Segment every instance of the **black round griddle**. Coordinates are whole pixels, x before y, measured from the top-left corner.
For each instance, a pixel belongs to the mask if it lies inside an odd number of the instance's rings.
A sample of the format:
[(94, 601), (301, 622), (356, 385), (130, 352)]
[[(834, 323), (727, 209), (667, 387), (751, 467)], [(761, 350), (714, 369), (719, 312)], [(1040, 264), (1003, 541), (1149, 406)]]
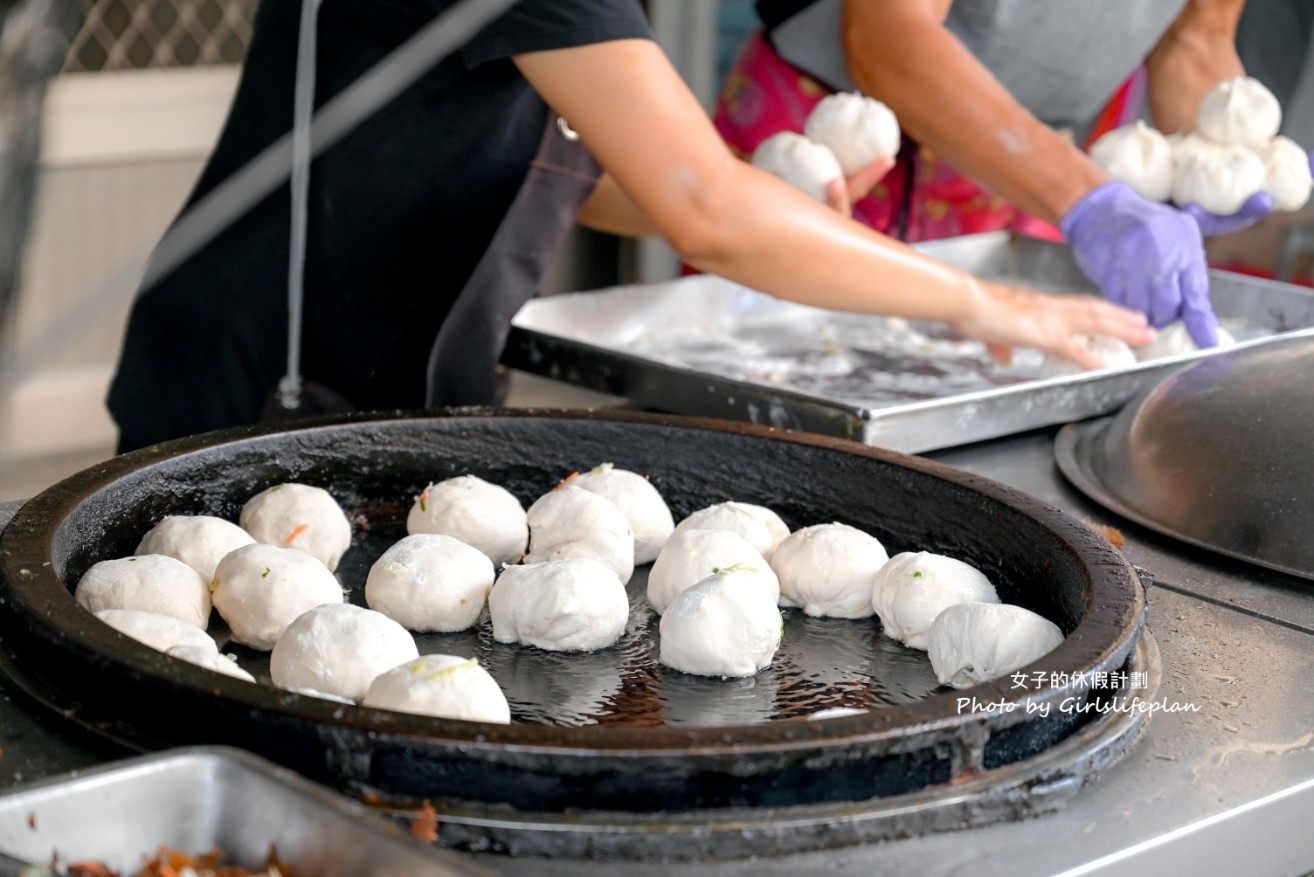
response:
[[(1128, 668), (1143, 651), (1144, 591), (1135, 571), (1112, 546), (1073, 519), (1015, 490), (946, 466), (845, 441), (742, 424), (619, 412), (457, 410), (437, 417), (403, 413), (337, 418), (295, 426), (245, 428), (189, 438), (128, 454), (80, 473), (26, 503), (0, 537), (0, 658), (12, 676), (37, 697), (101, 733), (144, 749), (209, 742), (240, 746), (365, 797), (402, 806), (425, 799), (502, 839), (521, 813), (572, 823), (571, 838), (521, 850), (635, 854), (633, 838), (606, 849), (578, 839), (592, 814), (668, 833), (679, 826), (662, 814), (761, 814), (780, 816), (837, 807), (849, 814), (878, 803), (979, 786), (982, 779), (1074, 749), (1067, 761), (1093, 771), (1125, 752), (1140, 724), (1118, 724), (1119, 747), (1099, 738), (1097, 726), (1118, 716), (1099, 707), (1115, 693), (1089, 686), (1094, 674)], [(74, 603), (70, 589), (93, 562), (132, 553), (141, 535), (165, 514), (216, 514), (233, 520), (246, 498), (275, 482), (298, 481), (326, 487), (355, 518), (357, 541), (342, 568), (368, 568), (368, 554), (397, 535), (412, 497), (429, 482), (469, 472), (506, 487), (528, 504), (570, 472), (605, 461), (650, 475), (678, 518), (708, 504), (731, 498), (770, 506), (793, 527), (828, 521), (846, 522), (876, 535), (890, 551), (935, 550), (972, 562), (995, 582), (1002, 600), (1031, 608), (1060, 624), (1067, 641), (1033, 667), (1025, 686), (1008, 677), (963, 693), (939, 687), (911, 702), (871, 703), (862, 715), (811, 722), (781, 714), (749, 724), (663, 722), (653, 705), (682, 691), (712, 703), (737, 689), (649, 666), (625, 675), (626, 687), (608, 700), (608, 720), (581, 726), (520, 722), (507, 726), (445, 720), (360, 708), (223, 677), (147, 649), (98, 621)], [(515, 662), (565, 662), (566, 657), (513, 645)], [(862, 833), (817, 830), (803, 845), (850, 842)], [(794, 612), (788, 628), (825, 638), (825, 627)], [(958, 705), (964, 694), (1007, 706), (976, 713)], [(1028, 811), (1026, 788), (1014, 782), (1012, 816)], [(983, 809), (949, 823), (988, 820)], [(696, 843), (679, 856), (718, 851)], [(818, 638), (816, 648), (848, 649)], [(938, 816), (919, 829), (946, 827)], [(450, 832), (444, 840), (482, 835)]]

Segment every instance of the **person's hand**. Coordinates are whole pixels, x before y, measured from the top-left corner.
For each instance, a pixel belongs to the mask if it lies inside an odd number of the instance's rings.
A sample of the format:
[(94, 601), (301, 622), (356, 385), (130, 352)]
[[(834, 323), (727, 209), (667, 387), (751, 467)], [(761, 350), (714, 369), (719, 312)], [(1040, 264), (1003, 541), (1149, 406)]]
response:
[(1024, 288), (980, 282), (980, 305), (972, 318), (953, 323), (953, 328), (965, 336), (984, 341), (991, 356), (1007, 364), (1011, 359), (1012, 346), (1033, 346), (1076, 363), (1086, 369), (1102, 368), (1105, 364), (1079, 336), (1086, 335), (1103, 335), (1117, 338), (1134, 347), (1150, 343), (1155, 335), (1143, 314), (1114, 305), (1095, 296), (1079, 294), (1050, 294)]
[(1218, 322), (1212, 308), (1207, 267), (1200, 227), (1190, 215), (1174, 207), (1146, 200), (1117, 180), (1097, 186), (1076, 204), (1060, 221), (1060, 228), (1073, 249), (1078, 266), (1111, 302), (1143, 313), (1153, 327), (1161, 327), (1181, 318), (1198, 347), (1216, 347)]
[(1184, 205), (1181, 209), (1195, 220), (1205, 237), (1232, 233), (1248, 227), (1271, 213), (1274, 205), (1272, 196), (1264, 192), (1258, 192), (1250, 197), (1237, 212), (1229, 215), (1214, 214), (1195, 204)]
[(851, 216), (853, 205), (867, 196), (883, 178), (895, 166), (895, 158), (877, 158), (848, 178), (832, 180), (826, 188), (827, 202), (833, 209), (845, 216)]

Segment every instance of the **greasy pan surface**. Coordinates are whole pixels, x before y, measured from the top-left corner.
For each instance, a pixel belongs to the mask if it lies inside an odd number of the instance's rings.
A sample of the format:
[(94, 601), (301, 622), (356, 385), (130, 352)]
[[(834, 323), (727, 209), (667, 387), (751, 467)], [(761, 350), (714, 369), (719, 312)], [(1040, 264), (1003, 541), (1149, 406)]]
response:
[[(928, 685), (899, 697), (850, 693), (870, 713), (812, 723), (794, 718), (831, 701), (796, 709), (776, 690), (766, 709), (683, 721), (671, 704), (731, 702), (744, 685), (692, 678), (655, 667), (652, 650), (615, 649), (622, 684), (571, 721), (520, 709), (512, 726), (452, 721), (360, 708), (230, 679), (159, 654), (118, 634), (75, 604), (70, 589), (94, 561), (131, 554), (142, 534), (166, 513), (210, 513), (234, 519), (245, 499), (275, 482), (300, 481), (328, 488), (357, 520), (357, 539), (339, 575), (362, 577), (373, 557), (397, 537), (411, 498), (430, 481), (470, 472), (507, 487), (527, 504), (569, 473), (605, 461), (650, 475), (677, 516), (727, 498), (768, 505), (794, 527), (835, 520), (867, 530), (894, 552), (921, 549), (947, 553), (978, 565), (996, 584), (1002, 600), (1030, 607), (1060, 624), (1068, 639), (1031, 669), (1072, 674), (1119, 669), (1142, 634), (1144, 592), (1131, 567), (1109, 544), (1064, 514), (1007, 487), (940, 465), (846, 441), (737, 424), (638, 414), (461, 410), (447, 416), (379, 415), (316, 421), (300, 427), (242, 429), (186, 439), (116, 458), (62, 482), (24, 506), (0, 538), (0, 659), (24, 688), (82, 723), (144, 749), (205, 742), (242, 746), (319, 779), (393, 799), (497, 803), (535, 812), (581, 807), (641, 812), (868, 800), (950, 782), (1035, 755), (1095, 717), (1075, 711), (958, 711), (957, 692)], [(834, 631), (791, 610), (785, 631), (800, 662), (835, 660), (854, 641), (853, 622), (836, 621)], [(1088, 687), (1052, 678), (1020, 688), (1008, 677), (972, 690), (978, 701), (1022, 704), (1094, 697)], [(490, 665), (506, 686), (516, 665), (547, 678), (571, 657), (501, 645)], [(632, 628), (654, 623), (637, 597)], [(607, 651), (577, 657), (596, 667)], [(889, 661), (910, 663), (896, 648)], [(465, 645), (481, 649), (477, 633)]]

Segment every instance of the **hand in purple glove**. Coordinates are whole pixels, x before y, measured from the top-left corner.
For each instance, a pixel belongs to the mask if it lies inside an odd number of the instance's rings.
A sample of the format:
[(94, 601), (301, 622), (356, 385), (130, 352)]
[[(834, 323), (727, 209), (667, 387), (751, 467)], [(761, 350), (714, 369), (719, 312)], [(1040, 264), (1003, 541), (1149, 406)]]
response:
[(1207, 237), (1235, 232), (1252, 225), (1272, 212), (1274, 204), (1272, 196), (1264, 192), (1258, 192), (1250, 197), (1237, 212), (1229, 215), (1221, 215), (1212, 213), (1195, 204), (1188, 204), (1180, 209), (1196, 220), (1203, 235)]
[(1161, 327), (1181, 318), (1195, 341), (1202, 348), (1217, 346), (1217, 319), (1212, 310), (1206, 261), (1200, 227), (1183, 211), (1141, 198), (1123, 182), (1113, 181), (1097, 186), (1073, 207), (1062, 220), (1059, 226), (1072, 247), (1079, 267), (1110, 301), (1145, 314), (1152, 327)]

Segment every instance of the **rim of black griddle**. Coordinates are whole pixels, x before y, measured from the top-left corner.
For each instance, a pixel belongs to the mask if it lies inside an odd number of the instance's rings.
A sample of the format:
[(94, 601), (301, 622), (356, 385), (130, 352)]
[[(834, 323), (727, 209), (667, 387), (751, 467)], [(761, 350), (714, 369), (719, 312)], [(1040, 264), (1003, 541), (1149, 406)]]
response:
[(1127, 504), (1098, 474), (1097, 467), (1092, 464), (1092, 455), (1101, 438), (1116, 419), (1115, 415), (1069, 424), (1061, 428), (1055, 438), (1054, 451), (1057, 466), (1068, 481), (1089, 498), (1112, 512), (1152, 531), (1209, 552), (1242, 561), (1309, 581), (1314, 580), (1314, 572), (1279, 564), (1253, 554), (1237, 551), (1203, 540), (1165, 524), (1161, 521)]
[[(688, 434), (713, 433), (749, 442), (791, 443), (910, 472), (969, 492), (986, 513), (1017, 515), (1050, 532), (1085, 573), (1085, 611), (1062, 645), (1042, 660), (1046, 670), (1113, 671), (1123, 665), (1141, 635), (1145, 616), (1144, 589), (1129, 562), (1108, 542), (1067, 514), (1011, 487), (939, 463), (836, 438), (727, 421), (626, 411), (467, 408), (420, 412), (375, 412), (226, 430), (172, 441), (117, 457), (71, 476), (24, 504), (0, 537), (0, 661), (20, 684), (39, 699), (105, 735), (142, 748), (221, 742), (255, 750), (309, 774), (370, 783), (369, 755), (395, 746), (413, 753), (488, 760), (509, 771), (551, 755), (553, 766), (572, 756), (621, 765), (676, 756), (736, 775), (766, 769), (774, 757), (804, 758), (809, 753), (902, 753), (925, 747), (932, 738), (972, 740), (974, 728), (996, 731), (1031, 720), (1025, 704), (1090, 696), (1089, 676), (1045, 680), (1019, 687), (1008, 677), (971, 689), (978, 701), (1014, 704), (1018, 708), (984, 715), (957, 710), (958, 691), (945, 691), (911, 703), (823, 721), (784, 721), (720, 727), (648, 727), (503, 725), (432, 718), (337, 703), (217, 675), (129, 640), (78, 606), (52, 566), (60, 525), (79, 505), (113, 489), (122, 478), (151, 485), (153, 468), (168, 464), (219, 465), (236, 455), (284, 445), (320, 460), (355, 442), (366, 445), (409, 430), (476, 430), (491, 423), (540, 426), (586, 421), (598, 426)], [(182, 709), (175, 724), (155, 710), (170, 702)], [(287, 741), (319, 740), (319, 751), (303, 752)], [(222, 724), (206, 726), (206, 711)], [(97, 690), (96, 680), (117, 690)]]

